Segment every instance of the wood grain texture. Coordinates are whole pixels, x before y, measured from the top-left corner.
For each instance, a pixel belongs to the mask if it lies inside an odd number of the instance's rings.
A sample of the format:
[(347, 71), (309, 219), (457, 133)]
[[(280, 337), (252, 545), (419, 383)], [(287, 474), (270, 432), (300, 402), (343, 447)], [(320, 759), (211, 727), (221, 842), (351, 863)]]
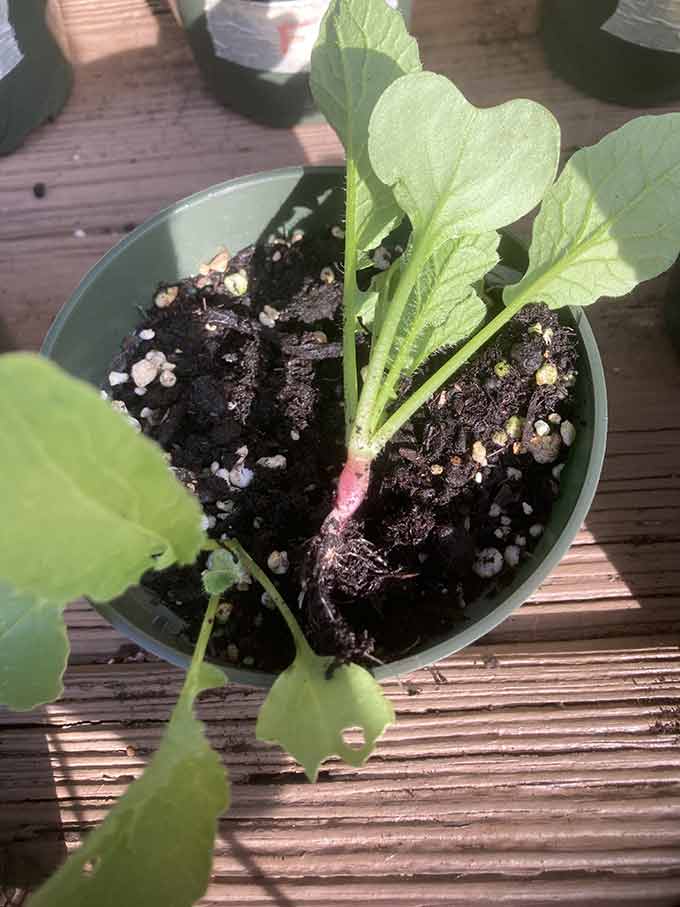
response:
[[(212, 884), (202, 904), (256, 907), (328, 907), (374, 903), (383, 907), (458, 907), (493, 905), (680, 906), (680, 409), (680, 364), (662, 330), (663, 277), (616, 304), (593, 306), (589, 314), (603, 354), (610, 399), (608, 456), (595, 503), (575, 543), (558, 568), (519, 611), (476, 645), (436, 666), (385, 686), (400, 716), (365, 768), (359, 771), (330, 762), (312, 787), (289, 757), (253, 737), (261, 692), (234, 688), (204, 695), (199, 711), (234, 780), (234, 806), (221, 822)], [(259, 127), (221, 108), (201, 85), (189, 50), (161, 0), (61, 0), (77, 77), (73, 96), (59, 120), (34, 133), (18, 153), (0, 160), (0, 311), (21, 346), (36, 349), (55, 313), (86, 271), (129, 227), (188, 193), (229, 177), (288, 164), (339, 161), (340, 145), (327, 127), (315, 123), (284, 132)], [(180, 686), (180, 673), (149, 657), (145, 661), (83, 601), (67, 609), (73, 651), (63, 700), (29, 714), (0, 713), (0, 898), (43, 877), (103, 816), (154, 752)], [(641, 112), (586, 99), (546, 71), (537, 34), (537, 0), (498, 3), (415, 0), (414, 25), (427, 67), (452, 77), (475, 104), (489, 105), (520, 95), (546, 103), (561, 121), (565, 156)], [(30, 190), (39, 179), (49, 188), (41, 201)]]

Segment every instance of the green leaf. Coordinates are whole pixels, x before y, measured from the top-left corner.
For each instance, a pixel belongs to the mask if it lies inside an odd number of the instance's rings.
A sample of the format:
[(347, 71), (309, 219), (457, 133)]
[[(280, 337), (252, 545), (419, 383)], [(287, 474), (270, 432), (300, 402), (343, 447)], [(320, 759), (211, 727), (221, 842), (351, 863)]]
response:
[(62, 677), (68, 660), (69, 646), (63, 615), (65, 604), (18, 594), (10, 587), (0, 581), (0, 704), (15, 710), (29, 710), (39, 705), (56, 700), (63, 691)]
[(158, 447), (140, 435), (91, 388), (40, 357), (28, 354), (0, 355), (0, 422), (4, 434), (0, 454), (0, 498), (3, 512), (0, 524), (0, 575), (20, 591), (62, 602), (84, 594), (100, 601), (116, 597), (151, 568), (161, 569), (173, 563), (192, 564), (204, 540), (199, 504), (172, 475)]
[[(456, 346), (473, 333), (486, 318), (486, 307), (474, 288), (498, 260), (497, 249), (500, 238), (496, 232), (455, 238), (440, 245), (417, 277), (399, 321), (386, 364), (388, 371), (381, 383), (371, 417), (371, 428), (376, 429), (388, 404), (396, 395), (395, 390), (402, 376), (412, 374), (434, 353), (442, 348)], [(379, 315), (386, 316), (390, 301), (380, 295), (376, 307), (375, 325)]]
[(558, 165), (560, 145), (559, 127), (553, 116), (542, 106), (529, 100), (514, 100), (489, 109), (475, 108), (447, 78), (431, 73), (405, 75), (388, 87), (376, 105), (369, 126), (369, 155), (375, 172), (382, 181), (393, 187), (396, 199), (410, 219), (416, 234), (427, 234), (432, 249), (441, 241), (453, 235), (485, 232), (513, 222), (537, 205), (554, 178)]
[(416, 41), (408, 35), (401, 13), (390, 8), (384, 0), (332, 0), (322, 22), (317, 42), (312, 54), (310, 84), (315, 100), (344, 145), (348, 161), (347, 210), (348, 244), (358, 252), (375, 248), (386, 234), (401, 220), (402, 214), (395, 202), (391, 190), (378, 179), (372, 169), (367, 150), (368, 126), (375, 103), (387, 86), (406, 73), (421, 69)]
[(456, 345), (470, 335), (484, 320), (487, 308), (472, 287), (498, 262), (497, 250), (499, 239), (498, 233), (492, 232), (475, 236), (460, 237), (443, 243), (428, 261), (417, 279), (402, 317), (393, 346), (391, 359), (402, 359), (401, 372), (412, 373), (433, 353), (443, 347)]
[[(260, 710), (256, 727), (256, 735), (259, 740), (278, 743), (301, 763), (309, 780), (315, 782), (321, 761), (335, 754), (354, 767), (363, 764), (371, 753), (378, 738), (387, 726), (395, 721), (394, 709), (378, 684), (368, 671), (355, 664), (339, 667), (328, 676), (334, 658), (316, 655), (307, 645), (300, 645), (296, 638), (297, 655), (292, 665), (278, 677)], [(363, 728), (364, 744), (356, 749), (343, 741), (343, 730), (355, 727)]]
[[(302, 764), (310, 781), (315, 781), (320, 763), (334, 753), (353, 766), (359, 766), (367, 759), (386, 726), (395, 720), (394, 709), (378, 684), (367, 670), (353, 664), (334, 668), (334, 657), (315, 655), (291, 611), (270, 579), (235, 539), (223, 542), (238, 558), (243, 567), (264, 589), (281, 613), (294, 639), (296, 650), (295, 660), (276, 680), (259, 712), (255, 733), (259, 740), (278, 743)], [(364, 745), (354, 749), (343, 741), (342, 731), (358, 726), (364, 731)]]
[(680, 246), (680, 112), (658, 116), (645, 116), (631, 121), (593, 146), (576, 152), (570, 159), (556, 183), (546, 195), (534, 225), (527, 273), (519, 283), (504, 291), (504, 302), (543, 300), (552, 308), (568, 305), (588, 305), (602, 296), (617, 297), (626, 294), (640, 282), (664, 272), (677, 257)]
[[(224, 769), (218, 756), (209, 746), (202, 723), (193, 716), (193, 700), (205, 689), (222, 686), (226, 677), (217, 667), (201, 664), (205, 646), (199, 641), (183, 689), (158, 750), (141, 777), (133, 783), (110, 812), (104, 822), (29, 901), (29, 907), (120, 907), (124, 905), (143, 905), (147, 907), (189, 907), (202, 896), (209, 882), (217, 819), (228, 805), (229, 791)], [(207, 642), (205, 621), (202, 635)]]
[(238, 560), (230, 552), (223, 549), (212, 551), (208, 559), (207, 570), (202, 573), (203, 588), (210, 595), (220, 595), (238, 583), (243, 582), (248, 576)]

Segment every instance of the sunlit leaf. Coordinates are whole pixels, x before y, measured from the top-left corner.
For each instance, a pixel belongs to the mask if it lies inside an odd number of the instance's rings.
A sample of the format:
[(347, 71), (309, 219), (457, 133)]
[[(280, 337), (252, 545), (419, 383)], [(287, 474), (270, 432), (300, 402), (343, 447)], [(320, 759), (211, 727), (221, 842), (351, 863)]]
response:
[(63, 617), (64, 604), (16, 593), (12, 588), (0, 582), (0, 704), (15, 710), (28, 710), (59, 698), (63, 690), (62, 678), (68, 658), (69, 648), (67, 633)]
[(546, 195), (534, 224), (527, 272), (522, 281), (505, 289), (504, 302), (510, 303), (522, 296), (525, 301), (545, 301), (552, 309), (567, 305), (588, 305), (602, 296), (618, 297), (626, 294), (640, 282), (662, 273), (674, 262), (680, 249), (680, 112), (634, 119), (593, 146), (579, 150), (570, 159), (556, 183)]
[[(257, 739), (278, 743), (302, 765), (309, 780), (316, 780), (320, 763), (335, 754), (352, 766), (359, 766), (365, 762), (385, 728), (395, 720), (394, 709), (379, 685), (368, 671), (355, 664), (341, 666), (328, 674), (334, 658), (316, 655), (308, 646), (297, 645), (297, 657), (292, 665), (277, 678), (259, 713), (256, 729)], [(363, 729), (364, 744), (355, 748), (344, 741), (343, 731), (355, 727)]]
[(0, 357), (0, 422), (4, 436), (0, 448), (0, 498), (3, 518), (0, 522), (0, 576), (18, 590), (61, 602), (85, 594), (96, 600), (108, 600), (121, 593), (149, 569), (193, 562), (203, 541), (200, 505), (171, 474), (158, 446), (137, 433), (93, 388), (71, 377), (55, 365), (31, 354), (9, 354)]
[(206, 688), (223, 686), (225, 678), (218, 668), (203, 664), (196, 654), (181, 694), (158, 750), (141, 777), (133, 783), (110, 812), (104, 822), (29, 901), (29, 907), (120, 907), (124, 905), (139, 905), (145, 907), (189, 907), (202, 896), (209, 882), (217, 820), (228, 804), (229, 791), (224, 769), (218, 756), (209, 746), (202, 723), (193, 716), (193, 700)]
[(369, 125), (369, 156), (378, 178), (393, 187), (396, 200), (409, 217), (417, 235), (426, 236), (431, 249), (453, 235), (485, 232), (512, 223), (536, 205), (554, 179), (559, 159), (560, 141), (558, 124), (547, 109), (530, 100), (516, 100), (483, 110), (470, 104), (456, 87), (445, 77), (431, 73), (405, 75), (387, 88), (376, 105)]
[(391, 189), (376, 177), (368, 156), (368, 124), (376, 102), (385, 88), (405, 73), (419, 71), (420, 65), (417, 44), (407, 32), (402, 15), (389, 7), (385, 0), (331, 0), (312, 54), (310, 84), (315, 100), (344, 145), (348, 162), (347, 187), (350, 258), (357, 252), (374, 248), (403, 215), (395, 203)]

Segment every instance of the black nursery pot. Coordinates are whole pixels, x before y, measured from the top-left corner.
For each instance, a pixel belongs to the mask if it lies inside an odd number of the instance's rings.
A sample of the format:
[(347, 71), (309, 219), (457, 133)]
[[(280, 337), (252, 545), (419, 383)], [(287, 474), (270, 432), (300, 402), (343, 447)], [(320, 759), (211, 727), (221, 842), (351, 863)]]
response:
[[(75, 375), (100, 387), (123, 338), (139, 323), (139, 306), (147, 308), (159, 281), (171, 282), (195, 271), (198, 264), (224, 245), (234, 251), (266, 238), (279, 229), (321, 230), (341, 221), (344, 202), (343, 171), (336, 167), (307, 168), (295, 167), (239, 178), (212, 187), (164, 210), (121, 241), (90, 271), (50, 328), (42, 352)], [(509, 585), (468, 605), (465, 624), (427, 642), (406, 657), (378, 667), (374, 673), (379, 680), (407, 673), (458, 651), (494, 628), (526, 600), (564, 556), (585, 518), (597, 486), (604, 454), (607, 428), (606, 387), (596, 342), (582, 309), (564, 310), (564, 321), (577, 331), (579, 360), (575, 405), (579, 428), (561, 479), (561, 492), (532, 557), (521, 563)], [(96, 609), (120, 631), (147, 650), (178, 666), (188, 667), (192, 646), (182, 637), (183, 621), (148, 590), (137, 586), (109, 604), (95, 604)], [(276, 675), (229, 666), (231, 682), (267, 687)], [(524, 247), (506, 235), (500, 249), (507, 263), (522, 269), (527, 265)]]

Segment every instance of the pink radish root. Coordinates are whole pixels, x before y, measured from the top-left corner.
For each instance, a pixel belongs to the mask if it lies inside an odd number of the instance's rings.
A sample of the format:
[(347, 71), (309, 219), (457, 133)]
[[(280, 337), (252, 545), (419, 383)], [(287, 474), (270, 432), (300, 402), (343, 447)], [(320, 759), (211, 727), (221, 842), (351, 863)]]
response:
[(337, 530), (341, 532), (365, 499), (369, 485), (372, 461), (350, 453), (339, 478), (335, 503), (334, 507), (327, 519), (327, 524), (334, 523)]

